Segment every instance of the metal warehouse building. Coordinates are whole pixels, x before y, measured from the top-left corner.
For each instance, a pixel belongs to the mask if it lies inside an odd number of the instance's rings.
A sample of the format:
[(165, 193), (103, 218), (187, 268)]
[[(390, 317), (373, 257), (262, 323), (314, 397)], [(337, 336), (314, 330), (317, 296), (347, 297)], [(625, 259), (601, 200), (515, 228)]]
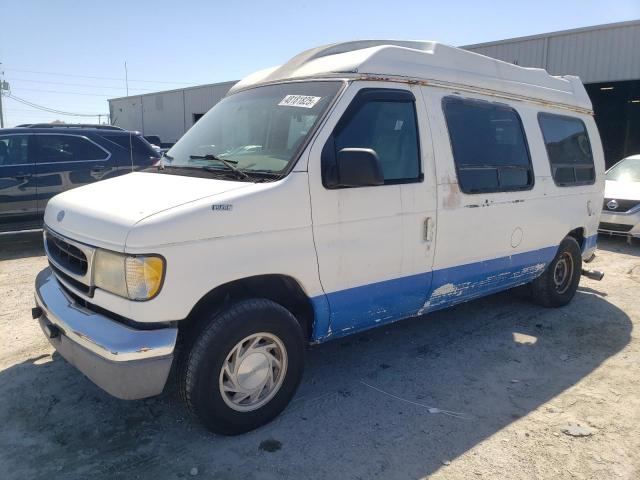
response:
[[(602, 137), (607, 165), (611, 165), (622, 157), (640, 152), (640, 20), (563, 31), (466, 46), (462, 48), (526, 67), (542, 68), (555, 75), (578, 75), (585, 85), (593, 103), (597, 123)], [(228, 82), (198, 87), (109, 100), (112, 123), (124, 128), (142, 131), (146, 135), (157, 135), (165, 142), (174, 142), (203, 114), (222, 98), (235, 82)]]
[(628, 155), (640, 153), (640, 21), (630, 21), (505, 40), (466, 46), (462, 48), (522, 66), (543, 68), (553, 75), (578, 75), (585, 85), (593, 104), (597, 124), (602, 138), (607, 166)]
[(163, 143), (172, 143), (176, 141), (201, 117), (214, 105), (223, 98), (236, 81), (226, 82), (140, 95), (109, 99), (109, 106), (111, 124), (127, 129), (141, 131), (145, 135), (158, 135)]

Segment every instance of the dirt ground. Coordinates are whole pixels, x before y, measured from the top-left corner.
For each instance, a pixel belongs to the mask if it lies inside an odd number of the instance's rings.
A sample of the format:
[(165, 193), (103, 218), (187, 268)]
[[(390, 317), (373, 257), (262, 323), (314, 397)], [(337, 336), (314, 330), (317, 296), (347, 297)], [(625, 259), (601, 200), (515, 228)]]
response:
[(578, 294), (569, 307), (544, 310), (508, 292), (310, 349), (303, 384), (288, 409), (274, 422), (256, 431), (230, 439), (210, 434), (188, 416), (171, 384), (159, 398), (127, 402), (109, 397), (53, 352), (31, 315), (34, 276), (46, 263), (37, 234), (0, 238), (0, 479), (204, 478), (221, 479), (329, 478), (334, 479), (640, 479), (640, 336), (640, 248), (616, 239), (600, 239), (598, 256), (591, 267), (607, 272), (602, 283), (583, 278)]

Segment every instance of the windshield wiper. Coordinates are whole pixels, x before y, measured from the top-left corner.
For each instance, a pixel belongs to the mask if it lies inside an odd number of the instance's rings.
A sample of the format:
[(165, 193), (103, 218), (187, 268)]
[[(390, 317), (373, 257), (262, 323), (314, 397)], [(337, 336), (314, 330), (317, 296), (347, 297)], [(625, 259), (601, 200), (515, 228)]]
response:
[(165, 158), (171, 161), (172, 159), (173, 161), (173, 157), (169, 155), (165, 152), (163, 152), (157, 164), (157, 170), (164, 170), (165, 166), (164, 161)]
[(234, 163), (237, 164), (237, 161), (227, 160), (216, 156), (211, 154), (205, 155), (190, 155), (189, 158), (192, 159), (203, 159), (217, 161), (221, 163), (230, 170), (237, 174), (242, 178), (250, 178), (246, 173), (234, 166)]

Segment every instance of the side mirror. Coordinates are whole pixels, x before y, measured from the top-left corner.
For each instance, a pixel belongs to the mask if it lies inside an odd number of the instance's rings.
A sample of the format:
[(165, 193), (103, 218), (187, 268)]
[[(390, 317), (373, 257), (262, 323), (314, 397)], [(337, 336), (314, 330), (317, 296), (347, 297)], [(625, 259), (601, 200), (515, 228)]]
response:
[(352, 187), (375, 186), (384, 185), (384, 177), (378, 156), (374, 150), (365, 148), (344, 148), (337, 153), (337, 170), (338, 184), (342, 187)]

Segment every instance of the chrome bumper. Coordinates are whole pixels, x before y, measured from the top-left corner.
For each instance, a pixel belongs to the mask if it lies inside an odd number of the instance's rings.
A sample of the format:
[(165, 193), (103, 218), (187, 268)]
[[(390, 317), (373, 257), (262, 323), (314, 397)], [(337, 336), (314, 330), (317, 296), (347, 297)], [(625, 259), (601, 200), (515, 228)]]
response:
[(123, 399), (139, 399), (161, 394), (171, 367), (177, 335), (177, 328), (165, 328), (149, 330), (140, 330), (129, 327), (85, 308), (79, 305), (63, 291), (49, 267), (38, 274), (35, 284), (35, 300), (42, 313), (38, 319), (40, 326), (52, 345), (66, 360), (77, 368), (97, 385), (113, 396)]

